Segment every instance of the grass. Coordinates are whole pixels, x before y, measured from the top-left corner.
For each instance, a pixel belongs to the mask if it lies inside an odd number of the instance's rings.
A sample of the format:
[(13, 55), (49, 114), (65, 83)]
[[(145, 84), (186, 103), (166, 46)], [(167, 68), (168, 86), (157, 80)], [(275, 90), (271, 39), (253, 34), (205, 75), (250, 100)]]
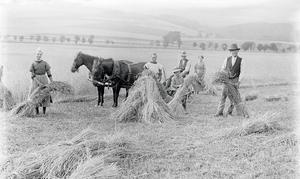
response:
[[(206, 94), (200, 94), (194, 95), (188, 100), (187, 107), (188, 114), (164, 124), (150, 124), (132, 122), (120, 123), (112, 114), (116, 109), (109, 108), (112, 103), (111, 90), (106, 92), (104, 107), (94, 107), (96, 100), (91, 100), (84, 102), (54, 103), (47, 111), (47, 116), (41, 115), (31, 118), (8, 117), (1, 113), (1, 125), (4, 129), (0, 132), (5, 136), (4, 145), (0, 146), (3, 156), (16, 157), (27, 152), (33, 152), (64, 141), (68, 141), (87, 128), (91, 128), (97, 131), (100, 137), (106, 137), (121, 132), (125, 138), (135, 142), (141, 150), (152, 151), (152, 155), (121, 163), (118, 167), (121, 171), (117, 178), (254, 178), (297, 178), (299, 165), (297, 163), (296, 157), (299, 153), (298, 149), (299, 139), (295, 132), (299, 124), (297, 120), (299, 116), (296, 112), (299, 107), (299, 90), (296, 85), (260, 86), (258, 84), (285, 82), (295, 78), (294, 59), (290, 59), (292, 54), (280, 54), (274, 57), (269, 54), (246, 53), (240, 52), (247, 60), (247, 74), (240, 90), (242, 94), (250, 94), (255, 91), (259, 94), (256, 100), (246, 101), (246, 105), (252, 119), (258, 119), (267, 114), (279, 114), (272, 117), (271, 121), (276, 121), (283, 130), (269, 130), (259, 133), (253, 133), (249, 135), (227, 135), (232, 131), (247, 126), (247, 120), (236, 116), (236, 110), (233, 117), (212, 118), (219, 102), (219, 97)], [(44, 58), (52, 67), (53, 79), (59, 81), (66, 81), (74, 87), (77, 95), (83, 95), (96, 96), (96, 89), (86, 79), (88, 75), (87, 69), (81, 67), (79, 73), (71, 74), (70, 69), (74, 56), (82, 47), (78, 46), (71, 46), (74, 48), (61, 49), (45, 44), (40, 44), (44, 51)], [(29, 86), (30, 74), (28, 69), (33, 60), (32, 53), (37, 45), (28, 45), (23, 46), (8, 43), (7, 51), (4, 55), (8, 69), (14, 69), (10, 71), (6, 71), (5, 84), (12, 89), (13, 94), (19, 96), (26, 95), (26, 91)], [(83, 51), (92, 55), (137, 61), (148, 61), (153, 49), (145, 49), (137, 50), (133, 55), (130, 49), (112, 49), (108, 48), (100, 50), (94, 47), (88, 48)], [(171, 71), (173, 66), (177, 60), (177, 50), (166, 50), (158, 49), (158, 59), (165, 67), (168, 75)], [(220, 66), (228, 52), (203, 52), (209, 73)], [(287, 96), (289, 100), (265, 102), (261, 99), (265, 96), (283, 94)], [(194, 63), (199, 52), (191, 49), (188, 53), (190, 58)], [(278, 65), (269, 70), (267, 62), (273, 62)], [(267, 63), (260, 63), (265, 67), (256, 67), (263, 58)], [(124, 89), (120, 99), (120, 104), (124, 98)], [(276, 78), (280, 74), (286, 74), (280, 79)]]
[[(248, 124), (245, 119), (237, 117), (235, 110), (233, 117), (215, 118), (211, 115), (215, 112), (218, 102), (218, 97), (198, 94), (193, 96), (193, 99), (188, 102), (188, 110), (189, 114), (180, 118), (176, 118), (174, 122), (150, 125), (142, 123), (129, 122), (125, 123), (119, 123), (110, 115), (114, 111), (107, 102), (103, 108), (92, 107), (95, 102), (67, 103), (55, 104), (50, 108), (47, 116), (39, 116), (35, 118), (9, 118), (5, 119), (7, 131), (7, 156), (14, 156), (44, 148), (62, 141), (68, 141), (85, 129), (90, 127), (98, 132), (103, 137), (123, 131), (124, 137), (138, 143), (140, 148), (155, 153), (145, 158), (119, 166), (121, 173), (118, 178), (236, 178), (295, 178), (297, 169), (296, 156), (298, 152), (298, 139), (294, 133), (297, 122), (295, 110), (298, 96), (293, 95), (289, 101), (279, 102), (260, 103), (250, 100), (246, 104), (252, 118), (256, 121), (261, 117), (265, 117), (267, 110), (272, 121), (277, 121), (284, 130), (274, 130), (248, 135), (223, 137), (234, 129), (244, 127)], [(263, 96), (269, 93), (275, 87), (259, 87), (255, 89)], [(288, 94), (292, 94), (296, 89), (292, 86), (278, 86), (276, 90), (284, 90)], [(252, 88), (241, 89), (241, 93), (249, 93)]]

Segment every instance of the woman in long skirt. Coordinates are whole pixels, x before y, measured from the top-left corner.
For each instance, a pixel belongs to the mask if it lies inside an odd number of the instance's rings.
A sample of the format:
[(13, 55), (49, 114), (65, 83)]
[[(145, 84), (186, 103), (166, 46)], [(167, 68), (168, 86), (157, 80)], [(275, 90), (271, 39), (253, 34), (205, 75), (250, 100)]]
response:
[[(30, 68), (31, 76), (32, 80), (31, 81), (29, 93), (29, 97), (33, 92), (34, 90), (38, 88), (38, 87), (49, 83), (48, 80), (49, 77), (50, 82), (53, 82), (51, 73), (50, 68), (51, 68), (49, 64), (46, 61), (42, 60), (43, 51), (42, 51), (40, 47), (34, 52), (36, 59), (32, 64)], [(44, 99), (40, 105), (36, 107), (36, 114), (39, 114), (39, 107), (43, 107), (43, 114), (47, 113), (46, 112), (46, 107), (49, 107), (50, 105), (50, 96), (48, 96), (45, 100)]]

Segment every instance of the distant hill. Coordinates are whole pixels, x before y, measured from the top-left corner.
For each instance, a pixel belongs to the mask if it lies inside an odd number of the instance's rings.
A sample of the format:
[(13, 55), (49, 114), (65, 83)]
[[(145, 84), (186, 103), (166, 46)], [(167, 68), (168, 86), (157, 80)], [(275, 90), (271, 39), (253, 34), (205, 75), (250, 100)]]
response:
[(279, 41), (292, 41), (293, 39), (293, 25), (289, 23), (272, 23), (258, 22), (256, 23), (251, 23), (228, 26), (220, 28), (214, 30), (215, 33), (218, 33), (225, 37), (230, 38), (238, 39), (257, 40)]
[(262, 22), (250, 23), (240, 24), (222, 27), (220, 28), (216, 28), (202, 25), (200, 22), (194, 19), (190, 19), (183, 17), (165, 14), (160, 14), (158, 19), (189, 29), (196, 31), (200, 31), (205, 33), (219, 37), (241, 40), (255, 40), (278, 41), (293, 41), (293, 35), (294, 33), (293, 28), (293, 24), (289, 23), (270, 23)]
[(201, 36), (205, 38), (223, 38), (241, 40), (254, 40), (277, 41), (293, 41), (293, 28), (292, 24), (284, 23), (265, 23), (265, 22), (241, 24), (228, 26), (217, 28), (204, 25), (196, 18), (189, 18), (183, 15), (171, 15), (166, 12), (153, 14), (133, 13), (95, 7), (85, 7), (81, 5), (73, 3), (53, 3), (46, 6), (42, 5), (29, 5), (24, 8), (20, 6), (7, 5), (5, 14), (8, 22), (4, 29), (0, 25), (0, 30), (8, 33), (3, 35), (22, 35), (26, 36), (40, 34), (56, 36), (64, 35), (72, 37), (73, 34), (84, 36), (93, 35), (104, 38), (107, 37), (114, 37), (129, 40), (129, 38), (135, 39), (154, 40), (162, 40), (162, 36), (171, 31), (180, 31), (183, 38), (190, 39), (198, 37), (200, 31)]

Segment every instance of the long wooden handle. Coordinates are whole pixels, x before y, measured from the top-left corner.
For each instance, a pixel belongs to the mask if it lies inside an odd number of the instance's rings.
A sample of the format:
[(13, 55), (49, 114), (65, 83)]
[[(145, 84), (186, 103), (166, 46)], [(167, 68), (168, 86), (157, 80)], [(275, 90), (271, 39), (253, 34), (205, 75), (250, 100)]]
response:
[(91, 79), (87, 79), (90, 81), (94, 83), (96, 83), (100, 85), (105, 86), (105, 84), (101, 82)]

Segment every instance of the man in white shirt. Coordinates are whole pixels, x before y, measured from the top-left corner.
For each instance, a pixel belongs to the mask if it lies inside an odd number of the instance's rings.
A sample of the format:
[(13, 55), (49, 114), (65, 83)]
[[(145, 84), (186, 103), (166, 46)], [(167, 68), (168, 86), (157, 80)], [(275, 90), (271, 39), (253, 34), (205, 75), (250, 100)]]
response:
[[(239, 53), (240, 48), (238, 48), (237, 44), (232, 44), (229, 50), (231, 52), (232, 56), (226, 58), (223, 63), (221, 67), (222, 70), (225, 70), (229, 72), (229, 78), (230, 82), (234, 84), (236, 88), (237, 92), (244, 75), (245, 71), (245, 60), (238, 56), (238, 51)], [(219, 104), (217, 113), (213, 116), (216, 116), (214, 117), (223, 116), (223, 111), (224, 109), (227, 96), (227, 91), (223, 87), (222, 95), (220, 99), (220, 103)], [(232, 113), (234, 106), (233, 102), (232, 101), (227, 111), (227, 115), (232, 115)]]
[(155, 53), (153, 53), (151, 57), (151, 61), (146, 63), (144, 66), (144, 69), (147, 69), (155, 73), (155, 76), (156, 80), (160, 82), (162, 78), (163, 66), (159, 63), (156, 61), (157, 57), (157, 54)]
[(187, 56), (185, 51), (183, 51), (181, 55), (182, 59), (180, 61), (179, 59), (178, 66), (181, 70), (180, 73), (181, 71), (181, 76), (184, 78), (190, 73), (191, 65), (190, 61), (186, 58)]

